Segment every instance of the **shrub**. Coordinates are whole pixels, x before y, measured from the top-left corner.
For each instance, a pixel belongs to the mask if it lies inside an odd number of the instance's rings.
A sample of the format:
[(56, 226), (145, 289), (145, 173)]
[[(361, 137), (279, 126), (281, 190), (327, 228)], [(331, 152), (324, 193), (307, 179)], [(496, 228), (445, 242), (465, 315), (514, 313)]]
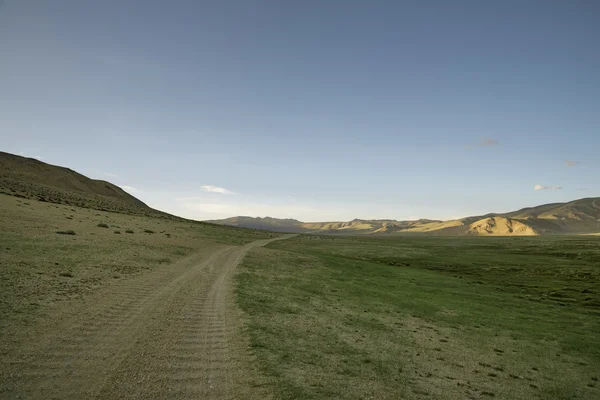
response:
[(155, 232), (151, 230), (147, 229), (143, 231), (146, 233), (152, 234), (156, 233)]
[(96, 226), (104, 228), (109, 228), (109, 225), (104, 223), (100, 223)]
[(129, 234), (133, 234), (135, 232), (133, 230), (129, 229), (125, 231), (125, 232)]
[(59, 273), (60, 276), (67, 277), (74, 277), (73, 273), (69, 271), (65, 271), (67, 272), (63, 272)]
[(119, 231), (114, 231), (115, 234), (121, 234), (121, 232)]
[(76, 232), (72, 230), (65, 230), (63, 231), (56, 231), (57, 234), (72, 235), (76, 235)]

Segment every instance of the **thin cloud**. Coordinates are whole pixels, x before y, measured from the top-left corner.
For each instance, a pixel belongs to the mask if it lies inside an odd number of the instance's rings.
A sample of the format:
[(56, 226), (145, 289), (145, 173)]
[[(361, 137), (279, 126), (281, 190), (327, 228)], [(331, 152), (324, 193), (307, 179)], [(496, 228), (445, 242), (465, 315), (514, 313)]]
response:
[(122, 185), (119, 187), (125, 191), (131, 194), (138, 194), (142, 191), (134, 187), (126, 185)]
[(577, 188), (578, 191), (586, 191), (590, 189), (588, 188), (585, 187), (581, 188)]
[(579, 162), (578, 161), (566, 160), (565, 159), (565, 163), (567, 167), (573, 167), (579, 164)]
[(474, 145), (467, 145), (466, 148), (472, 148), (485, 147), (496, 146), (500, 144), (498, 140), (491, 138), (482, 138), (482, 140), (478, 143)]
[(534, 187), (535, 192), (536, 191), (545, 190), (561, 190), (564, 188), (561, 186), (546, 186), (538, 184), (537, 183)]
[(215, 193), (227, 195), (233, 195), (238, 194), (234, 192), (224, 188), (212, 185), (204, 185), (200, 187), (203, 191), (211, 193)]

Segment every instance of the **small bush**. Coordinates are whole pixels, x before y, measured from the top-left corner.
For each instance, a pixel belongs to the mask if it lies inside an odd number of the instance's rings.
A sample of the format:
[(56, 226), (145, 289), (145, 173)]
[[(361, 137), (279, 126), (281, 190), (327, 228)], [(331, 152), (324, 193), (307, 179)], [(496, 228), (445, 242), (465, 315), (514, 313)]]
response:
[(76, 232), (72, 230), (65, 230), (63, 231), (56, 231), (57, 234), (72, 235), (76, 235)]
[(147, 229), (143, 231), (146, 233), (152, 234), (156, 233), (155, 232), (151, 230)]
[(114, 231), (115, 234), (121, 234), (121, 232), (119, 231)]
[(74, 274), (72, 272), (68, 271), (64, 272), (59, 273), (60, 276), (67, 277), (74, 277)]
[(104, 223), (100, 223), (96, 226), (103, 228), (109, 228), (109, 225)]
[(135, 232), (133, 230), (129, 229), (125, 231), (125, 232), (129, 234), (133, 234)]

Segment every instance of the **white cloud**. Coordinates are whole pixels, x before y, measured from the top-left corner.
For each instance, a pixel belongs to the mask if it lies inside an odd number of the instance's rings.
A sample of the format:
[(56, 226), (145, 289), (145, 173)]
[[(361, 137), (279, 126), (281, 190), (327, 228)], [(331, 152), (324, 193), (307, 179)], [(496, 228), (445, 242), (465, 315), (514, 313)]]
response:
[(562, 188), (562, 186), (546, 186), (538, 184), (537, 183), (534, 187), (534, 190), (538, 191), (543, 190), (561, 190)]
[(578, 161), (566, 160), (565, 159), (565, 163), (567, 167), (572, 167), (578, 165), (579, 163)]
[(229, 195), (231, 195), (238, 194), (227, 189), (221, 187), (210, 185), (204, 185), (200, 187), (203, 191), (211, 193), (215, 193)]
[(125, 191), (131, 194), (138, 194), (142, 191), (134, 187), (126, 185), (120, 185), (121, 188)]

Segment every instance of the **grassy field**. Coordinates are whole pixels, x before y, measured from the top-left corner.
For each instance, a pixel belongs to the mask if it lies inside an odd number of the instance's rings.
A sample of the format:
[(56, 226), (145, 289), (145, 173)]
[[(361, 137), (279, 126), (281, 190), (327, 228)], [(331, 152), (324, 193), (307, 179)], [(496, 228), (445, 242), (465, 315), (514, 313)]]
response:
[(237, 300), (247, 317), (246, 328), (261, 369), (280, 398), (297, 399), (396, 399), (429, 398), (452, 399), (475, 398), (528, 399), (599, 399), (600, 395), (600, 242), (598, 237), (464, 238), (392, 238), (301, 236), (258, 249), (248, 255), (237, 276)]
[(75, 300), (115, 281), (133, 276), (173, 262), (192, 253), (204, 250), (209, 251), (220, 244), (241, 244), (277, 235), (265, 232), (218, 226), (188, 221), (180, 221), (107, 212), (65, 205), (60, 205), (4, 195), (0, 195), (0, 336), (7, 335), (9, 330), (19, 330), (22, 325), (30, 325), (57, 305), (67, 300)]

